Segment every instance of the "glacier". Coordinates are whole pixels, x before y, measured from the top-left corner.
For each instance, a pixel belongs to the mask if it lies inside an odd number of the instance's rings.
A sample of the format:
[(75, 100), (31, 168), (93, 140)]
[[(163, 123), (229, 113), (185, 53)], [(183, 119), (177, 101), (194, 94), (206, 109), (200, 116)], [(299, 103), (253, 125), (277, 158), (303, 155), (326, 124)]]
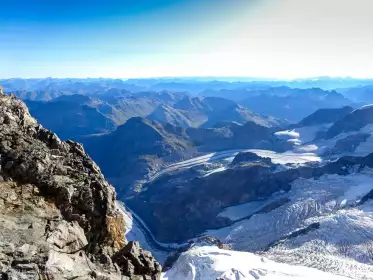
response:
[[(359, 170), (359, 166), (353, 166), (346, 176), (331, 174), (324, 175), (317, 179), (308, 179), (300, 178), (293, 182), (291, 190), (286, 193), (278, 193), (265, 200), (255, 201), (227, 208), (219, 214), (237, 222), (228, 227), (205, 232), (205, 236), (215, 236), (225, 243), (231, 244), (233, 249), (242, 251), (261, 252), (270, 259), (291, 264), (312, 267), (357, 279), (373, 279), (373, 203), (371, 199), (361, 204), (361, 198), (373, 189), (373, 170), (368, 168)], [(274, 201), (286, 198), (285, 202), (268, 212), (254, 214)], [(250, 218), (239, 220), (248, 215), (252, 215)]]

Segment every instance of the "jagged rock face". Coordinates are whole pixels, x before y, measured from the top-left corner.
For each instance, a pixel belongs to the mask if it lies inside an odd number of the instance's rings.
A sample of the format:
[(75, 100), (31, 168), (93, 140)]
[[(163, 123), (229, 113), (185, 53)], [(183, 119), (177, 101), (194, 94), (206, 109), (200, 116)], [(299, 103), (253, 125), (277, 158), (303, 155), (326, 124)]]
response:
[[(121, 215), (115, 206), (115, 190), (107, 183), (96, 164), (89, 158), (80, 144), (71, 141), (63, 142), (53, 133), (43, 128), (31, 117), (25, 104), (14, 96), (0, 95), (0, 231), (0, 279), (77, 279), (121, 279), (124, 275), (130, 279), (155, 279), (159, 278), (161, 268), (148, 252), (140, 250), (136, 256), (142, 259), (141, 267), (125, 249), (129, 246), (124, 237), (124, 223)], [(115, 262), (119, 258), (127, 260), (127, 266), (131, 265), (135, 269), (129, 270), (123, 266), (123, 261)]]

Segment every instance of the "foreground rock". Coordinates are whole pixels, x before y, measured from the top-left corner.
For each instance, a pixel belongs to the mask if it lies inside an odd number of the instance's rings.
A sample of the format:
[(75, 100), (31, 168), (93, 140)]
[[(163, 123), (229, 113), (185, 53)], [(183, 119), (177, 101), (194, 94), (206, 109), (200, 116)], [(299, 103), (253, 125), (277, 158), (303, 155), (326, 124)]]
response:
[(107, 183), (96, 164), (89, 158), (80, 144), (70, 141), (62, 142), (56, 135), (40, 126), (30, 115), (24, 103), (13, 96), (8, 96), (0, 92), (0, 279), (159, 279), (161, 267), (148, 252), (142, 250), (137, 243), (127, 243), (124, 237), (124, 226), (123, 218), (115, 206), (115, 190)]

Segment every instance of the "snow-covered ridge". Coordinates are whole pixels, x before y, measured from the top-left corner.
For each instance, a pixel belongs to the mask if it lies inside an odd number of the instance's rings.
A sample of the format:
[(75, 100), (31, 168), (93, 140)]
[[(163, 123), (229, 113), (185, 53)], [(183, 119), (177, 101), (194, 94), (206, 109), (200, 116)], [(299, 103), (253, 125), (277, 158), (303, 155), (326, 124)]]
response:
[(300, 266), (296, 266), (273, 262), (264, 257), (259, 256), (251, 253), (225, 250), (212, 246), (196, 247), (181, 255), (177, 261), (171, 269), (162, 275), (162, 280), (213, 280), (217, 279), (228, 280), (257, 280), (261, 279), (266, 280), (312, 280), (317, 279), (324, 280), (347, 280), (348, 278), (327, 273), (311, 268)]
[(359, 110), (361, 110), (373, 108), (373, 104), (366, 104), (368, 105), (364, 105), (359, 108)]

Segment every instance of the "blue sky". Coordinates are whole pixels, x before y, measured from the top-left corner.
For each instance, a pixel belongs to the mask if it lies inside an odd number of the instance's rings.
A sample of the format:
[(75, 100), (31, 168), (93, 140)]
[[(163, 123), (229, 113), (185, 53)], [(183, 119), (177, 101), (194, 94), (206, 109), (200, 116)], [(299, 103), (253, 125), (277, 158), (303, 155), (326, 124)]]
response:
[(373, 76), (373, 66), (367, 65), (366, 61), (373, 58), (372, 52), (373, 46), (371, 31), (370, 0), (327, 0), (161, 0), (2, 0), (0, 20), (0, 58), (1, 64), (0, 77), (117, 77), (121, 78), (171, 76), (249, 76), (286, 78), (324, 75), (339, 76)]

